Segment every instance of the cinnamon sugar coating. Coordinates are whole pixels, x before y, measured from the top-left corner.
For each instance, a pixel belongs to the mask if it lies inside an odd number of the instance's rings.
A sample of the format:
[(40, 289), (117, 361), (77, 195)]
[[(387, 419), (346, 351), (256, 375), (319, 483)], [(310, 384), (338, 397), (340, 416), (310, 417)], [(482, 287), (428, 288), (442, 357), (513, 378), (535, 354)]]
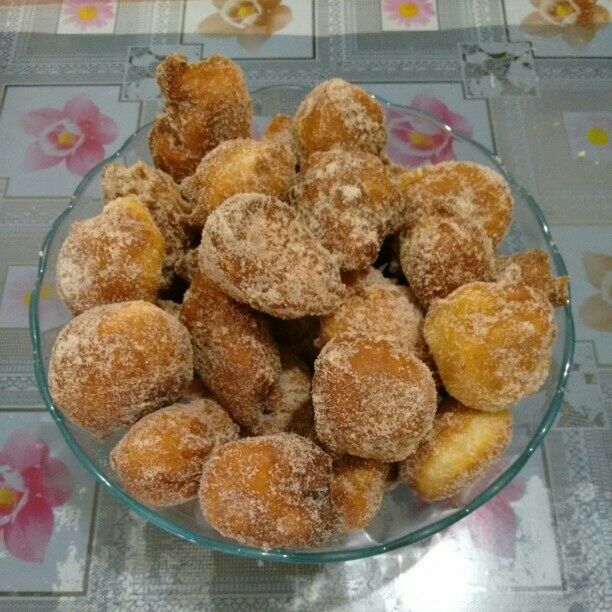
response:
[(495, 412), (486, 412), (469, 409), (453, 398), (447, 398), (439, 408), (434, 421), (432, 434), (419, 446), (416, 452), (400, 463), (400, 478), (420, 495), (424, 499), (431, 501), (450, 499), (483, 476), (486, 472), (504, 452), (511, 441), (513, 422), (512, 415), (506, 410)]
[(192, 174), (205, 154), (224, 140), (248, 137), (251, 131), (252, 117), (252, 104), (241, 69), (236, 63), (224, 57), (214, 55), (201, 62), (189, 64), (183, 54), (173, 54), (166, 57), (157, 67), (157, 82), (166, 100), (165, 109), (157, 117), (149, 136), (150, 149), (156, 166), (178, 181)]
[(313, 443), (295, 434), (281, 433), (253, 438), (246, 438), (220, 446), (205, 463), (199, 493), (200, 504), (204, 515), (210, 524), (222, 534), (246, 544), (266, 549), (318, 545), (332, 534), (334, 515), (330, 494), (332, 470), (331, 458)]
[(76, 315), (88, 309), (105, 304), (139, 299), (153, 301), (162, 283), (162, 267), (164, 256), (165, 242), (151, 215), (140, 201), (132, 197), (124, 197), (109, 203), (98, 216), (74, 223), (59, 252), (56, 271), (58, 292), (69, 309)]
[(387, 462), (400, 461), (414, 451), (420, 442), (430, 432), (436, 408), (436, 389), (431, 373), (424, 363), (411, 353), (383, 339), (354, 338), (335, 338), (326, 344), (316, 361), (312, 395), (315, 412), (316, 432), (322, 443), (332, 451)]
[(300, 158), (306, 160), (315, 151), (325, 151), (333, 148), (352, 149), (359, 149), (376, 155), (380, 154), (386, 143), (386, 132), (384, 114), (378, 102), (369, 94), (359, 87), (338, 78), (332, 78), (314, 87), (299, 106), (294, 116), (293, 131)]
[(405, 172), (396, 178), (396, 184), (404, 200), (406, 222), (409, 226), (421, 216), (435, 213), (445, 216), (460, 216), (481, 225), (491, 240), (494, 248), (500, 243), (512, 220), (513, 200), (509, 186), (502, 176), (487, 166), (468, 161), (447, 161)]
[(128, 167), (114, 162), (103, 169), (101, 181), (104, 203), (106, 204), (120, 197), (133, 196), (146, 207), (165, 240), (165, 254), (162, 272), (164, 286), (168, 286), (177, 270), (178, 263), (190, 247), (192, 236), (186, 225), (189, 206), (182, 198), (178, 186), (169, 175), (140, 161)]
[(383, 239), (396, 223), (397, 203), (399, 195), (389, 178), (381, 161), (374, 155), (358, 150), (348, 151), (335, 149), (312, 154), (302, 166), (296, 183), (290, 193), (290, 201), (302, 215), (307, 226), (328, 250), (338, 257), (342, 270), (364, 270), (377, 258)]
[(185, 403), (180, 402), (159, 410), (144, 417), (132, 426), (110, 453), (110, 463), (122, 483), (131, 494), (143, 502), (155, 506), (170, 506), (183, 503), (195, 497), (198, 489), (204, 461), (215, 445), (238, 438), (238, 428), (218, 404), (211, 399), (197, 399)]
[(263, 312), (281, 318), (298, 318), (309, 315), (320, 315), (334, 311), (339, 305), (345, 290), (336, 260), (317, 240), (294, 209), (277, 199), (262, 194), (238, 194), (228, 199), (209, 216), (205, 225), (199, 250), (201, 268), (233, 298)]
[(378, 270), (371, 268), (366, 275), (352, 283), (345, 299), (338, 310), (333, 314), (322, 317), (320, 321), (320, 329), (317, 344), (322, 347), (333, 338), (347, 335), (379, 338), (383, 338), (398, 344), (408, 351), (415, 349), (423, 319), (417, 307), (412, 303), (408, 287), (397, 284), (383, 276)]
[(543, 293), (525, 285), (475, 282), (465, 285), (432, 305), (425, 318), (424, 336), (438, 368), (441, 379), (448, 393), (468, 407), (480, 410), (493, 411), (506, 409), (524, 397), (537, 391), (545, 381), (550, 368), (555, 329), (552, 307)]
[(132, 301), (92, 308), (70, 321), (60, 332), (55, 342), (49, 364), (48, 380), (50, 392), (55, 404), (65, 416), (98, 437), (104, 437), (123, 426), (132, 424), (145, 414), (179, 399), (193, 378), (193, 362), (191, 344), (188, 332), (176, 319), (151, 303), (140, 301)]
[(257, 193), (269, 195), (281, 199), (286, 199), (288, 190), (295, 177), (296, 158), (288, 148), (280, 143), (272, 141), (260, 141), (249, 139), (233, 139), (221, 143), (204, 157), (193, 174), (182, 181), (181, 191), (193, 207), (188, 221), (192, 226), (201, 229), (210, 213), (231, 196), (240, 193)]
[(278, 349), (269, 331), (268, 321), (260, 314), (230, 298), (210, 279), (203, 273), (198, 272), (186, 294), (179, 318), (190, 332), (193, 346), (195, 371), (205, 384), (236, 421), (247, 428), (256, 427), (265, 405), (265, 401), (281, 373), (281, 364)]
[(400, 254), (401, 265), (412, 290), (424, 309), (428, 308), (433, 299), (445, 297), (455, 289), (467, 283), (475, 281), (492, 281), (495, 277), (495, 259), (492, 243), (481, 225), (460, 217), (448, 218), (435, 215), (420, 218), (402, 242)]
[(340, 519), (340, 531), (345, 532), (363, 528), (371, 522), (381, 505), (387, 482), (387, 477), (389, 473), (389, 464), (369, 459), (365, 459), (348, 455), (333, 460), (333, 475), (331, 487), (331, 497)]

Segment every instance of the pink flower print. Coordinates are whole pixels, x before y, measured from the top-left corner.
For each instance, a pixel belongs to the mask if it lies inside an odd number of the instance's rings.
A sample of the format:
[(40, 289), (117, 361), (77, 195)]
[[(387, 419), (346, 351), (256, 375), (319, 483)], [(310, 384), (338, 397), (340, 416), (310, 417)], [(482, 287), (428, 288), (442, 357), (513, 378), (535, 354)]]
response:
[[(519, 475), (494, 497), (463, 520), (451, 527), (445, 534), (451, 538), (462, 530), (467, 529), (475, 545), (480, 548), (504, 558), (514, 559), (516, 548), (517, 518), (511, 503), (520, 500), (525, 494), (527, 487), (523, 476)], [(510, 463), (506, 460), (502, 460), (492, 467), (480, 480), (449, 502), (455, 507), (460, 507), (477, 496), (507, 468)]]
[[(394, 108), (388, 108), (387, 113), (389, 138), (388, 149), (389, 155), (394, 162), (409, 166), (418, 166), (428, 163), (436, 163), (455, 159), (452, 135), (446, 130), (435, 125), (428, 120), (409, 115), (405, 112)], [(447, 105), (437, 98), (424, 92), (414, 96), (409, 105), (417, 109), (426, 111), (433, 115), (456, 131), (470, 137), (473, 132), (471, 124), (462, 116), (450, 110)]]
[(114, 7), (110, 0), (67, 0), (63, 6), (63, 13), (67, 17), (67, 21), (82, 31), (100, 29), (110, 21), (114, 19)]
[(40, 563), (44, 560), (45, 552), (53, 531), (54, 521), (53, 508), (63, 505), (71, 495), (70, 473), (66, 465), (58, 459), (51, 456), (46, 442), (26, 428), (13, 432), (0, 452), (0, 533), (3, 537), (6, 549), (13, 556), (24, 561)]
[(509, 484), (486, 504), (482, 506), (466, 519), (464, 523), (471, 535), (472, 539), (479, 547), (500, 557), (512, 559), (515, 555), (516, 546), (517, 518), (511, 503), (520, 500), (525, 493), (525, 482), (515, 480)]
[(408, 28), (415, 25), (423, 26), (428, 24), (435, 13), (432, 5), (429, 0), (384, 0), (382, 7), (386, 15), (394, 21)]
[(26, 171), (34, 171), (58, 165), (65, 161), (67, 169), (74, 175), (83, 176), (94, 166), (104, 159), (105, 151), (104, 146), (111, 143), (118, 137), (118, 129), (114, 120), (101, 112), (97, 105), (85, 94), (79, 94), (70, 99), (62, 109), (42, 108), (27, 112), (22, 118), (22, 127), (25, 132), (37, 138), (26, 150), (23, 166)]

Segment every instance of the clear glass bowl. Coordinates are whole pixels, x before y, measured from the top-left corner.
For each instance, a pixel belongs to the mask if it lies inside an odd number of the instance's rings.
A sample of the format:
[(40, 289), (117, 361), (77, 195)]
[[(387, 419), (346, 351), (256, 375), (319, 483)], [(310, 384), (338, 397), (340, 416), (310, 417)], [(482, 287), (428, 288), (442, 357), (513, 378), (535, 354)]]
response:
[[(151, 163), (147, 139), (149, 126), (144, 126), (130, 137), (116, 153), (92, 169), (79, 185), (68, 207), (54, 223), (41, 248), (38, 275), (30, 306), (30, 326), (37, 382), (48, 409), (69, 446), (84, 466), (126, 506), (156, 525), (184, 539), (219, 551), (255, 558), (297, 563), (322, 563), (363, 558), (399, 548), (433, 535), (466, 516), (497, 494), (520, 470), (543, 439), (558, 413), (572, 358), (574, 343), (574, 328), (570, 305), (556, 309), (557, 332), (553, 362), (547, 381), (538, 393), (523, 400), (513, 410), (515, 421), (513, 442), (500, 463), (501, 468), (488, 474), (480, 484), (465, 495), (461, 508), (442, 503), (422, 504), (406, 487), (400, 486), (387, 493), (382, 507), (372, 524), (365, 529), (315, 549), (265, 551), (241, 545), (222, 536), (204, 521), (194, 501), (174, 508), (159, 510), (141, 504), (124, 491), (109, 466), (108, 456), (119, 435), (100, 443), (85, 431), (69, 422), (54, 404), (47, 386), (47, 368), (54, 340), (62, 326), (57, 324), (59, 303), (51, 309), (40, 300), (41, 286), (53, 285), (58, 252), (74, 221), (95, 216), (101, 209), (100, 175), (105, 165), (114, 161), (129, 165), (139, 160)], [(474, 161), (491, 167), (504, 174), (510, 183), (516, 203), (513, 222), (500, 250), (507, 253), (536, 248), (549, 252), (556, 275), (566, 275), (566, 267), (551, 236), (545, 219), (538, 205), (516, 182), (489, 150), (461, 135), (423, 111), (392, 105), (381, 99), (390, 125), (408, 121), (423, 134), (436, 134), (451, 139), (457, 159)], [(275, 86), (253, 91), (256, 133), (260, 132), (269, 118), (277, 113), (292, 114), (308, 89), (294, 86)], [(393, 160), (401, 144), (397, 142), (387, 151)], [(64, 325), (71, 317), (64, 308), (63, 315)]]

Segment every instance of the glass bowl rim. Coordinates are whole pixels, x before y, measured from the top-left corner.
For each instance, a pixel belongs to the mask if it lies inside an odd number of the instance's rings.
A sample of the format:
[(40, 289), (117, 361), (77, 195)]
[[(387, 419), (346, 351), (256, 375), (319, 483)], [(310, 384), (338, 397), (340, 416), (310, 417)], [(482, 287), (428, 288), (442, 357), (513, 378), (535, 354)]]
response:
[[(445, 517), (386, 543), (356, 548), (325, 551), (287, 551), (280, 549), (264, 550), (234, 542), (211, 539), (195, 531), (181, 527), (133, 498), (108, 480), (90, 459), (70, 432), (59, 409), (55, 406), (50, 395), (40, 353), (39, 301), (42, 280), (45, 273), (50, 244), (64, 218), (72, 209), (76, 201), (102, 167), (121, 156), (135, 138), (153, 124), (149, 122), (134, 132), (118, 150), (92, 168), (79, 183), (66, 209), (57, 217), (44, 239), (39, 254), (36, 279), (29, 307), (29, 324), (36, 382), (47, 408), (69, 447), (83, 466), (121, 502), (128, 508), (162, 529), (189, 542), (196, 543), (210, 549), (249, 558), (289, 563), (327, 563), (360, 559), (392, 551), (432, 536), (467, 516), (492, 498), (516, 476), (539, 445), (551, 427), (559, 411), (573, 358), (575, 333), (570, 300), (563, 308), (566, 330), (562, 362), (555, 393), (536, 431), (523, 451), (501, 474), (471, 501)], [(492, 161), (514, 190), (521, 193), (536, 218), (558, 274), (567, 275), (566, 266), (552, 237), (542, 210), (531, 196), (509, 173), (499, 158), (483, 145), (457, 132), (434, 115), (420, 109), (391, 103), (380, 96), (372, 95), (384, 106), (405, 111), (429, 121), (450, 134), (454, 139), (474, 146)], [(256, 88), (251, 95), (274, 90), (285, 91), (308, 92), (310, 88), (299, 85), (282, 84)]]

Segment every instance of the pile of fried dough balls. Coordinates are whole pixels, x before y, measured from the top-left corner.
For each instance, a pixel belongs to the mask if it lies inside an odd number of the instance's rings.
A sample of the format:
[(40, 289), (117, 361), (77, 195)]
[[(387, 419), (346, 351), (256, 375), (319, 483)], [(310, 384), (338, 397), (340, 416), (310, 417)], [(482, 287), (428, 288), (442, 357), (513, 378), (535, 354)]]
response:
[(180, 504), (197, 497), (205, 519), (224, 536), (264, 549), (317, 546), (335, 536), (366, 527), (380, 507), (384, 492), (400, 481), (427, 501), (450, 500), (484, 474), (505, 451), (513, 429), (511, 406), (540, 388), (548, 374), (555, 331), (553, 308), (567, 301), (567, 278), (553, 278), (546, 253), (537, 250), (502, 257), (495, 253), (512, 219), (512, 195), (503, 177), (486, 166), (456, 160), (413, 169), (393, 165), (385, 156), (386, 130), (382, 106), (362, 89), (337, 78), (320, 83), (306, 96), (293, 117), (274, 116), (260, 140), (251, 138), (252, 104), (239, 66), (219, 55), (191, 65), (180, 55), (170, 55), (160, 64), (156, 78), (167, 102), (149, 134), (154, 166), (109, 164), (102, 172), (104, 206), (99, 216), (74, 223), (56, 262), (58, 291), (75, 318), (59, 332), (49, 364), (49, 386), (54, 401), (66, 417), (101, 439), (129, 427), (111, 452), (110, 463), (123, 487), (140, 502), (159, 507)]

